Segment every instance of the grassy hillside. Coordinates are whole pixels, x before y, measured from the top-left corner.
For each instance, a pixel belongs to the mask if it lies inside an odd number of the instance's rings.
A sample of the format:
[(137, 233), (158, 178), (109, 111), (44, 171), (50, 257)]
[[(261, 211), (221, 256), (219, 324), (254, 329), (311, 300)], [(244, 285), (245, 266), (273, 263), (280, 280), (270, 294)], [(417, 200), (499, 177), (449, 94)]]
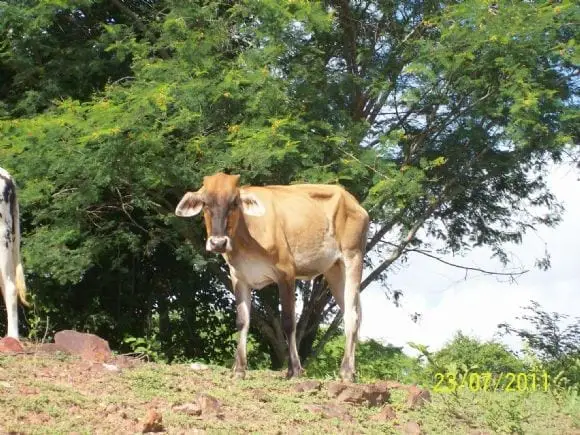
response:
[[(148, 428), (172, 434), (217, 433), (420, 433), (446, 434), (507, 433), (545, 434), (580, 434), (580, 398), (569, 394), (543, 393), (478, 393), (462, 392), (457, 395), (432, 392), (432, 401), (416, 409), (409, 409), (404, 391), (391, 390), (390, 404), (378, 406), (345, 403), (329, 395), (333, 380), (322, 381), (322, 385), (303, 385), (304, 380), (286, 381), (281, 372), (263, 371), (250, 371), (246, 380), (234, 381), (228, 368), (212, 366), (204, 370), (195, 370), (188, 364), (158, 364), (118, 357), (112, 366), (86, 362), (69, 354), (37, 354), (0, 355), (0, 432), (5, 433), (96, 433), (141, 433), (148, 418), (150, 424)], [(390, 419), (383, 416), (389, 406), (396, 416)]]

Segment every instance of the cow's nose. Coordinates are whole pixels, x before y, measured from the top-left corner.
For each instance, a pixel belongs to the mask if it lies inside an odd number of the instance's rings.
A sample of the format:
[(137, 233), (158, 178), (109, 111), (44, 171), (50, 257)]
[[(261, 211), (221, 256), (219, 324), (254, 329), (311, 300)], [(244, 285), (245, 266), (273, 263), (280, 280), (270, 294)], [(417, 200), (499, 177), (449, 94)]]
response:
[(222, 237), (212, 236), (209, 240), (209, 246), (211, 251), (218, 252), (223, 252), (226, 250), (227, 242), (227, 237)]

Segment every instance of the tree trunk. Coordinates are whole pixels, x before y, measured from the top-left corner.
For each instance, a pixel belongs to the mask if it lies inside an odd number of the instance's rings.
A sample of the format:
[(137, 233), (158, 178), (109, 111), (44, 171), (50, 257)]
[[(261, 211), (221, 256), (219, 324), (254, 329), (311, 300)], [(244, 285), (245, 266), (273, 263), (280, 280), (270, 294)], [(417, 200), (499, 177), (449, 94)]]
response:
[(159, 339), (163, 346), (166, 354), (170, 362), (173, 358), (172, 346), (171, 339), (172, 337), (171, 332), (169, 310), (169, 304), (165, 296), (162, 294), (158, 299), (159, 327)]

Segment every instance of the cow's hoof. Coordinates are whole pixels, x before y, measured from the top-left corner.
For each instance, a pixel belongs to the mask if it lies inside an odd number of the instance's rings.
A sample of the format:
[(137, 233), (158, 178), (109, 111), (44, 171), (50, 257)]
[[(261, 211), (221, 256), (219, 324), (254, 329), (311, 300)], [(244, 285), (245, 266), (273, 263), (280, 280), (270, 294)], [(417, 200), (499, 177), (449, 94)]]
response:
[(234, 379), (241, 380), (245, 379), (246, 375), (246, 372), (244, 371), (234, 371)]
[(355, 377), (353, 372), (351, 371), (341, 371), (340, 374), (341, 381), (347, 383), (352, 383), (355, 381)]
[(300, 367), (298, 368), (288, 369), (286, 376), (286, 379), (290, 379), (302, 377), (304, 370)]

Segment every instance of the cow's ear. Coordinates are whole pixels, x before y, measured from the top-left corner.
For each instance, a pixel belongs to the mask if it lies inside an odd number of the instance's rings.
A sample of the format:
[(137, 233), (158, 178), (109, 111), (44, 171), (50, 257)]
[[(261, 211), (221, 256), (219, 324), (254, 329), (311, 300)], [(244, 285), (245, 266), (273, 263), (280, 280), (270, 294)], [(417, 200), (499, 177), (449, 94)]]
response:
[(201, 194), (199, 190), (198, 192), (187, 192), (183, 197), (177, 206), (175, 211), (175, 215), (181, 217), (191, 217), (199, 214), (203, 206), (203, 202)]
[(240, 191), (240, 197), (242, 208), (243, 213), (250, 216), (263, 216), (265, 213), (265, 208), (262, 203), (257, 196), (250, 192), (246, 192)]

